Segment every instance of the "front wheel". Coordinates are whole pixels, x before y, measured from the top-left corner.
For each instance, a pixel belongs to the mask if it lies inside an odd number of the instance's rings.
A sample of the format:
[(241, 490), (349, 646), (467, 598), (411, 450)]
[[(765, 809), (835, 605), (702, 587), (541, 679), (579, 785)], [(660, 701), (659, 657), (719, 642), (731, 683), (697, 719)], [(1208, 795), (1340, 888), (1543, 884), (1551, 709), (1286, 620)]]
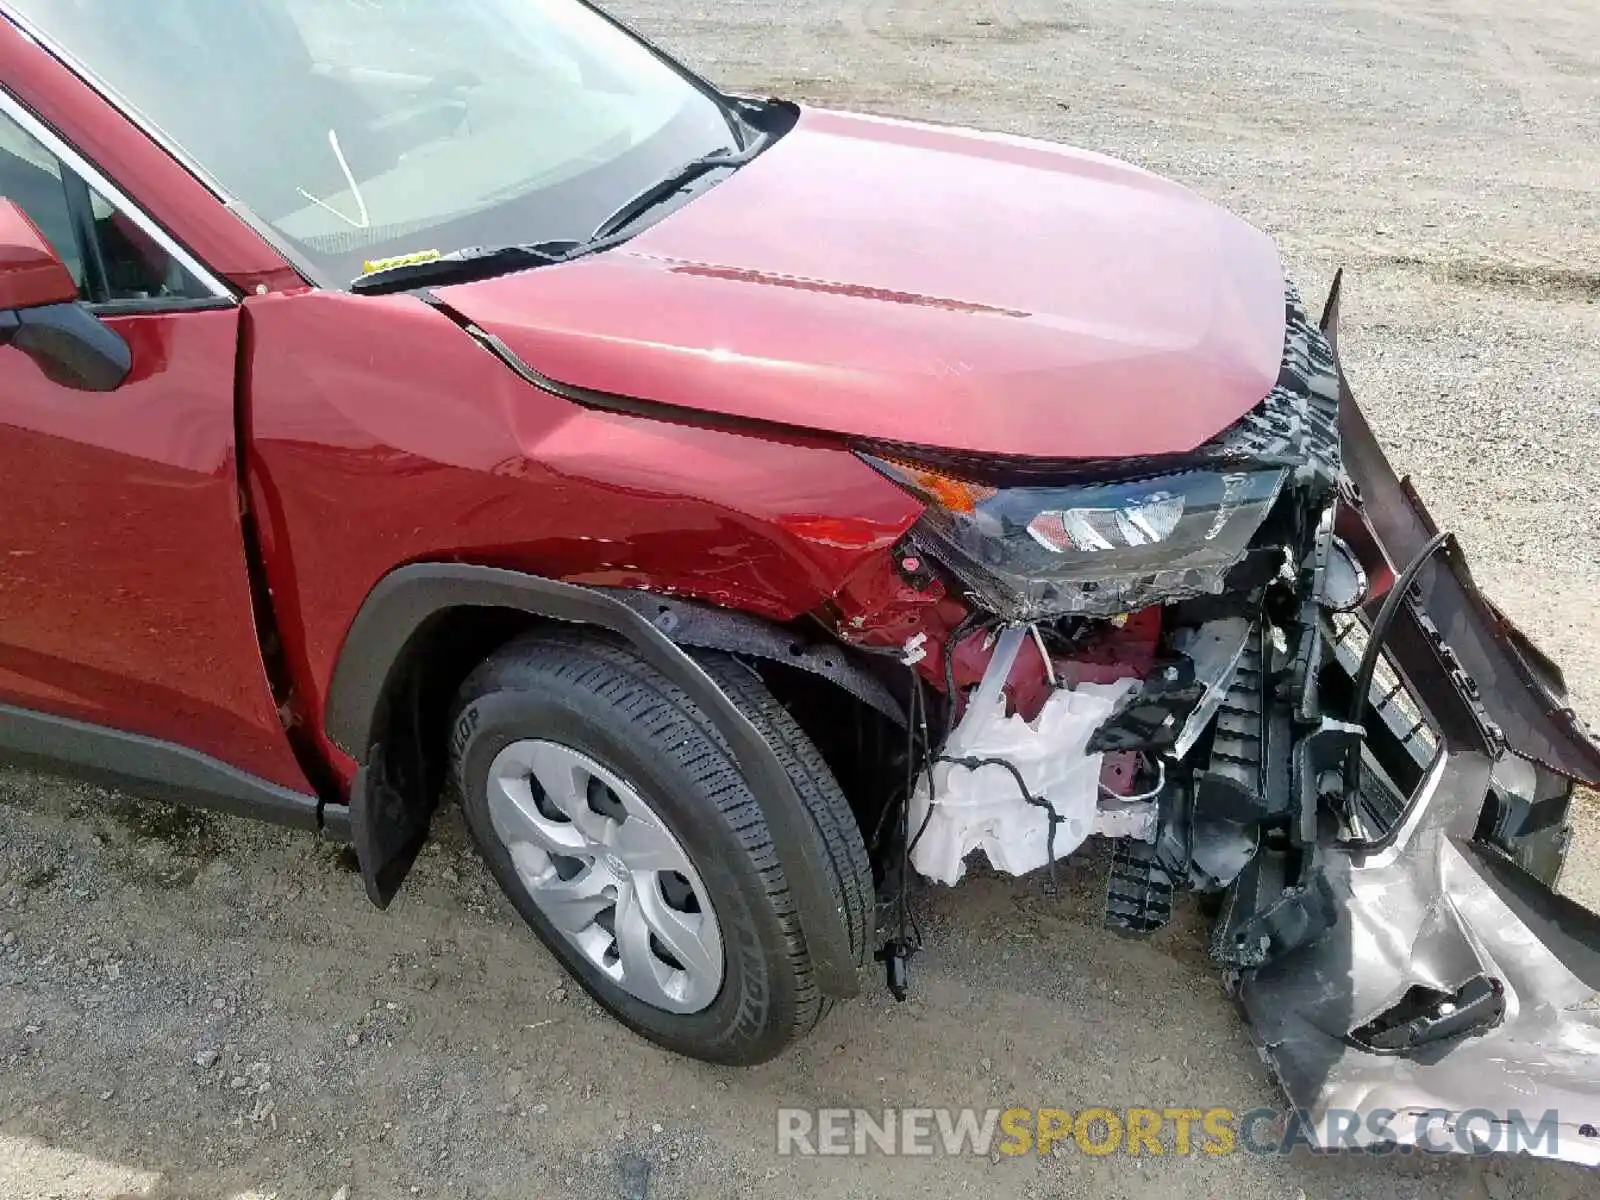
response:
[[(768, 1060), (812, 1027), (825, 1011), (793, 902), (759, 806), (708, 718), (679, 689), (623, 646), (592, 634), (565, 632), (524, 636), (490, 657), (466, 681), (457, 700), (451, 742), (453, 771), (469, 826), (495, 878), (527, 923), (584, 988), (629, 1027), (670, 1050), (710, 1061), (748, 1065)], [(755, 724), (786, 766), (826, 852), (833, 889), (860, 963), (866, 953), (872, 888), (866, 852), (848, 804), (815, 748), (750, 668), (724, 655), (704, 654), (700, 664)]]

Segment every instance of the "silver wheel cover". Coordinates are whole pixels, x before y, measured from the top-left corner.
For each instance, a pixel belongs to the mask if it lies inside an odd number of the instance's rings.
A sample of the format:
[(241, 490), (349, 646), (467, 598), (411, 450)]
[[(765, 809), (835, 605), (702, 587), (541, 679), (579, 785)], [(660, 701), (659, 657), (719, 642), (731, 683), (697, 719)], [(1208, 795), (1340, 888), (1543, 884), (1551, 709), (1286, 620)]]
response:
[(584, 754), (552, 742), (531, 739), (514, 742), (497, 753), (488, 771), (487, 801), (493, 829), (508, 850), (520, 880), (541, 912), (584, 957), (626, 992), (649, 1005), (674, 1013), (692, 1013), (707, 1008), (721, 989), (725, 964), (720, 930), (703, 884), (682, 846), (634, 787)]

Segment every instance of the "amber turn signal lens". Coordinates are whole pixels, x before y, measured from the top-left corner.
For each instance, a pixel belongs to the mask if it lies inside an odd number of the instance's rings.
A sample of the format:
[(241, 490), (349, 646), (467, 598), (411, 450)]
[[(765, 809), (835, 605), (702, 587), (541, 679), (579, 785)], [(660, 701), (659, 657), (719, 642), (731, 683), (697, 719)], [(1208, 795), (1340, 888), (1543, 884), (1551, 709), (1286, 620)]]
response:
[(939, 474), (925, 468), (901, 462), (887, 463), (904, 485), (949, 511), (965, 514), (973, 514), (977, 505), (997, 495), (996, 489)]

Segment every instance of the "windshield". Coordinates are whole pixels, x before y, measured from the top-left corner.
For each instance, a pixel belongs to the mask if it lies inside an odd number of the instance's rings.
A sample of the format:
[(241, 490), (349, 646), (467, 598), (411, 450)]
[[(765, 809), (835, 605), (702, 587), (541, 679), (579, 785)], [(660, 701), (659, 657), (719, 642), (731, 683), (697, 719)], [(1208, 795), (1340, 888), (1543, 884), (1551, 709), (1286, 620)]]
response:
[(170, 141), (258, 220), (324, 285), (345, 286), (373, 259), (482, 245), (583, 239), (620, 204), (698, 155), (739, 146), (724, 105), (655, 53), (577, 0), (7, 0), (23, 19)]

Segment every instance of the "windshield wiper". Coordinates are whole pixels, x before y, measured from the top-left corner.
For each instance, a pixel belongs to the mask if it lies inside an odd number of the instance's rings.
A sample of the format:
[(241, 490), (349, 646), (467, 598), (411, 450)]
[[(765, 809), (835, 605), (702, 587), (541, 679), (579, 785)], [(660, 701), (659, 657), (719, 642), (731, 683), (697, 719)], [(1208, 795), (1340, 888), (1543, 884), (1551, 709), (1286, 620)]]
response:
[(588, 241), (592, 243), (604, 240), (631, 224), (646, 212), (671, 198), (701, 176), (713, 170), (738, 168), (749, 161), (764, 148), (768, 139), (762, 138), (739, 150), (723, 147), (688, 161), (662, 179), (652, 184), (624, 203), (597, 226)]
[(351, 290), (359, 294), (373, 294), (476, 281), (499, 274), (563, 262), (606, 248), (608, 241), (648, 211), (668, 200), (701, 176), (714, 170), (736, 169), (754, 158), (771, 139), (762, 138), (741, 149), (720, 148), (691, 160), (628, 200), (597, 226), (592, 234), (583, 241), (566, 240), (487, 247), (470, 247), (428, 258), (417, 258), (372, 270), (351, 282)]
[(583, 248), (580, 243), (567, 240), (491, 247), (468, 247), (440, 256), (409, 261), (371, 271), (351, 282), (351, 291), (361, 294), (372, 294), (468, 282), (518, 270), (563, 262)]

